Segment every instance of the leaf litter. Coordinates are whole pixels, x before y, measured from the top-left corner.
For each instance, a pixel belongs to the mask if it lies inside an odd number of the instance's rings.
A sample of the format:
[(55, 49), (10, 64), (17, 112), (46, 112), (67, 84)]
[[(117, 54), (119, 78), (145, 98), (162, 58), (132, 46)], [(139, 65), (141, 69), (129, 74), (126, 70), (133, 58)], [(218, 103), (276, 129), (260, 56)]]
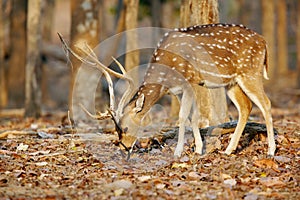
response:
[(34, 198), (53, 199), (169, 199), (185, 198), (190, 199), (300, 199), (300, 118), (299, 114), (274, 118), (274, 123), (278, 132), (276, 157), (271, 158), (267, 157), (267, 144), (264, 130), (258, 131), (253, 135), (245, 133), (236, 152), (229, 156), (221, 153), (228, 146), (229, 136), (232, 131), (209, 130), (204, 136), (208, 150), (204, 155), (197, 155), (193, 153), (193, 138), (190, 131), (186, 134), (187, 140), (184, 153), (181, 158), (174, 158), (173, 154), (176, 143), (176, 128), (167, 127), (155, 135), (155, 142), (151, 141), (142, 145), (143, 149), (137, 149), (129, 161), (125, 160), (119, 150), (112, 141), (116, 139), (116, 134), (109, 129), (105, 130), (101, 126), (94, 128), (84, 128), (73, 131), (70, 127), (61, 125), (58, 119), (49, 117), (36, 120), (15, 118), (8, 120), (0, 120), (0, 135), (2, 135), (0, 142), (0, 197), (6, 199), (30, 199)]

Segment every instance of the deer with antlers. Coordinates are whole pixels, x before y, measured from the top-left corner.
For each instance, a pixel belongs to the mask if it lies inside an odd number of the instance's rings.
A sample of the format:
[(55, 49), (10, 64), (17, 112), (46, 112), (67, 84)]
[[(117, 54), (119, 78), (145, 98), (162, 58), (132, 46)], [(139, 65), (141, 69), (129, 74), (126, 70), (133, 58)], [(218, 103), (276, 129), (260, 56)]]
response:
[[(137, 91), (134, 91), (133, 82), (127, 75), (121, 64), (118, 63), (122, 73), (118, 73), (105, 66), (100, 62), (90, 49), (84, 51), (88, 56), (86, 60), (78, 56), (82, 61), (98, 67), (103, 72), (110, 85), (112, 84), (109, 74), (129, 81), (129, 86), (120, 101), (117, 109), (114, 109), (112, 102), (109, 112), (102, 116), (111, 116), (116, 125), (116, 130), (119, 136), (119, 143), (122, 148), (128, 151), (128, 159), (136, 141), (141, 135), (139, 128), (146, 120), (147, 114), (151, 108), (162, 96), (171, 91), (177, 94), (182, 93), (179, 115), (179, 133), (177, 146), (175, 150), (174, 155), (178, 157), (183, 153), (184, 141), (185, 127), (189, 117), (191, 114), (191, 124), (195, 140), (196, 153), (202, 154), (203, 148), (203, 144), (199, 130), (199, 110), (196, 104), (193, 88), (198, 87), (216, 88), (223, 87), (227, 89), (228, 96), (236, 107), (239, 115), (237, 126), (225, 151), (226, 154), (231, 154), (237, 147), (240, 138), (243, 131), (252, 108), (252, 102), (257, 105), (261, 111), (266, 122), (268, 139), (268, 155), (273, 156), (276, 149), (271, 112), (271, 103), (264, 91), (263, 84), (263, 78), (268, 79), (267, 73), (268, 61), (267, 46), (265, 41), (262, 36), (242, 25), (226, 24), (209, 24), (207, 25), (193, 26), (174, 30), (167, 33), (165, 35), (159, 43), (151, 59), (146, 73), (144, 77), (144, 81)], [(110, 92), (111, 98), (111, 103), (114, 99), (113, 92), (111, 88)], [(71, 49), (65, 45), (70, 52), (74, 54)]]

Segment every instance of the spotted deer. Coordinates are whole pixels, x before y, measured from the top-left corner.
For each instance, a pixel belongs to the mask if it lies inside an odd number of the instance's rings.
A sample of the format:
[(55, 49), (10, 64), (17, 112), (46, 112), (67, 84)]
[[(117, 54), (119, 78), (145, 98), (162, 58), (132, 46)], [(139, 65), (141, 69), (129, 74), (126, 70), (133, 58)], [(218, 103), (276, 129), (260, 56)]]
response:
[[(153, 105), (164, 95), (169, 92), (182, 93), (179, 115), (179, 133), (177, 146), (175, 150), (174, 155), (178, 157), (182, 155), (184, 144), (184, 138), (186, 122), (191, 113), (191, 124), (195, 141), (196, 153), (202, 154), (203, 148), (203, 144), (198, 126), (199, 122), (199, 112), (196, 103), (193, 88), (198, 87), (216, 88), (223, 87), (227, 89), (228, 96), (236, 107), (239, 115), (237, 126), (225, 151), (226, 154), (231, 154), (237, 147), (240, 138), (252, 108), (252, 102), (257, 105), (261, 111), (266, 122), (268, 138), (268, 154), (273, 156), (276, 150), (271, 112), (271, 103), (264, 91), (263, 84), (263, 78), (268, 79), (267, 73), (268, 61), (267, 46), (265, 41), (262, 36), (242, 25), (226, 24), (209, 24), (177, 29), (166, 33), (159, 43), (151, 59), (142, 84), (134, 94), (130, 86), (122, 98), (116, 111), (110, 112), (116, 125), (116, 129), (119, 135), (119, 144), (128, 151), (129, 156), (136, 141), (141, 135), (139, 128), (146, 120), (147, 114)], [(126, 78), (129, 82), (133, 81), (126, 76), (126, 72), (122, 70), (123, 74), (117, 74), (122, 78)], [(112, 74), (110, 69), (102, 65), (101, 70), (107, 71)]]

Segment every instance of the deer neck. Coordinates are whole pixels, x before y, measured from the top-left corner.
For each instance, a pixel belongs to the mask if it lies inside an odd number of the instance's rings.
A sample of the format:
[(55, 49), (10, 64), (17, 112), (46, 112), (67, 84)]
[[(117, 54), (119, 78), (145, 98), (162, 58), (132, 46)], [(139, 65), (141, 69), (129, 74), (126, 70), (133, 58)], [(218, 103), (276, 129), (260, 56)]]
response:
[(156, 102), (165, 94), (166, 94), (167, 90), (165, 87), (159, 84), (155, 83), (148, 83), (144, 82), (142, 86), (140, 86), (138, 90), (131, 100), (130, 101), (124, 110), (124, 115), (125, 115), (129, 114), (134, 122), (139, 123), (143, 120), (145, 116)]

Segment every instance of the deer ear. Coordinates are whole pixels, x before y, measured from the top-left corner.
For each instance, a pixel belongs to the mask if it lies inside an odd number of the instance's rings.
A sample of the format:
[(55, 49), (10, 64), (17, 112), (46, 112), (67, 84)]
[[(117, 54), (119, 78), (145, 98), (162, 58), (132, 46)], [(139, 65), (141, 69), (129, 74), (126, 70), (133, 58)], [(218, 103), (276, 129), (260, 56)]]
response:
[(136, 101), (134, 111), (137, 113), (141, 111), (143, 107), (145, 99), (145, 98), (144, 94), (141, 94)]

